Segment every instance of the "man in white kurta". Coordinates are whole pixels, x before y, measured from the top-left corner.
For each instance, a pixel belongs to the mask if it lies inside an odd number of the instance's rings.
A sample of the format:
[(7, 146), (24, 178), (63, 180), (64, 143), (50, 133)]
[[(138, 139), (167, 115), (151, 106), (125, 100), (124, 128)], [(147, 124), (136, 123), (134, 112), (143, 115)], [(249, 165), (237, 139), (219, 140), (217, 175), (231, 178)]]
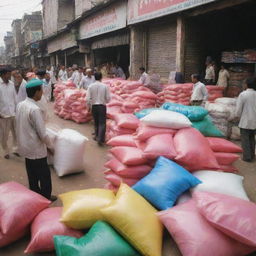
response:
[(1, 145), (3, 149), (5, 158), (8, 159), (10, 158), (10, 149), (8, 144), (8, 140), (10, 132), (12, 133), (13, 143), (13, 151), (16, 155), (16, 135), (15, 124), (16, 104), (17, 106), (16, 91), (13, 82), (10, 81), (11, 75), (11, 71), (7, 69), (1, 69), (0, 72), (0, 137)]
[(58, 75), (58, 79), (59, 79), (64, 82), (68, 80), (68, 77), (67, 72), (65, 66), (61, 66), (61, 70), (60, 68)]
[(68, 80), (70, 80), (75, 84), (78, 89), (79, 87), (79, 85), (82, 79), (83, 75), (83, 69), (81, 68), (75, 68), (73, 73), (70, 79)]
[(79, 87), (84, 89), (87, 90), (90, 84), (94, 83), (95, 82), (95, 78), (92, 74), (92, 70), (91, 69), (87, 69), (86, 72), (86, 76), (83, 76), (83, 77), (79, 85)]
[(193, 89), (190, 101), (191, 103), (191, 105), (199, 106), (203, 104), (208, 98), (208, 92), (206, 86), (202, 83), (200, 81), (200, 76), (197, 74), (193, 74), (191, 77), (193, 84), (194, 82)]

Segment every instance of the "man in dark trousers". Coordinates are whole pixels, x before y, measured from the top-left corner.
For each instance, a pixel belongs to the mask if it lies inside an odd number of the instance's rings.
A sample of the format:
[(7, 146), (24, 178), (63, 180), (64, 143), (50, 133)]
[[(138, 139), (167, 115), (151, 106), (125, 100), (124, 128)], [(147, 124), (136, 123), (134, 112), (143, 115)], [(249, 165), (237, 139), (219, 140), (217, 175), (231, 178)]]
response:
[(256, 123), (256, 78), (248, 78), (246, 81), (247, 89), (239, 95), (237, 102), (236, 110), (236, 114), (240, 119), (239, 126), (241, 134), (241, 142), (243, 150), (243, 161), (250, 162), (255, 159), (255, 145)]
[(17, 105), (17, 111), (16, 119), (17, 125), (17, 137), (19, 153), (25, 157), (26, 168), (29, 182), (30, 189), (53, 201), (57, 200), (56, 196), (51, 196), (52, 188), (50, 169), (47, 163), (47, 147), (50, 143), (49, 137), (47, 136), (45, 124), (42, 112), (37, 103), (41, 99), (43, 92), (43, 81), (36, 79), (31, 79), (26, 86), (27, 98)]
[(106, 105), (110, 100), (111, 99), (110, 92), (108, 86), (104, 84), (101, 82), (102, 78), (102, 73), (100, 72), (96, 72), (94, 76), (95, 76), (95, 78), (96, 82), (93, 83), (88, 87), (87, 94), (86, 98), (88, 107), (91, 111), (94, 119), (95, 132), (95, 136), (94, 139), (99, 143), (97, 144), (101, 146), (105, 144), (106, 123)]

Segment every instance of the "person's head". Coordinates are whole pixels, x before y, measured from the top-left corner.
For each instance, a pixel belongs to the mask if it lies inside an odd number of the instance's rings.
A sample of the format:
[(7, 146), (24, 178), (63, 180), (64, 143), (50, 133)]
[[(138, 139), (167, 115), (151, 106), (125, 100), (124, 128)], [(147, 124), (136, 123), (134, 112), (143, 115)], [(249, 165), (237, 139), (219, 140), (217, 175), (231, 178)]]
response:
[(31, 81), (29, 80), (36, 78), (36, 74), (32, 72), (28, 72), (26, 75), (27, 81)]
[(36, 101), (40, 101), (43, 94), (43, 90), (42, 88), (43, 82), (40, 80), (36, 79), (32, 79), (27, 83), (26, 88), (27, 96), (32, 99)]
[(11, 78), (11, 70), (7, 68), (4, 68), (0, 69), (0, 76), (5, 83), (8, 83)]
[(46, 73), (44, 77), (45, 77), (46, 81), (49, 82), (50, 80), (50, 74), (48, 73)]
[(15, 75), (15, 82), (16, 82), (19, 87), (21, 83), (22, 83), (23, 79), (22, 75), (19, 73)]
[(83, 73), (83, 67), (79, 67), (78, 69), (79, 73)]
[(192, 83), (196, 83), (200, 81), (200, 75), (198, 74), (192, 74), (191, 77)]
[(44, 79), (46, 74), (46, 71), (44, 70), (40, 70), (35, 74), (37, 75), (39, 79)]
[(61, 68), (61, 70), (65, 71), (64, 70), (66, 69), (64, 65), (62, 65)]
[(145, 72), (145, 68), (144, 67), (140, 67), (139, 69), (142, 74)]
[(246, 81), (246, 85), (248, 89), (252, 89), (256, 90), (256, 78), (254, 77), (249, 77), (251, 78), (247, 78)]
[(221, 69), (224, 69), (222, 70), (226, 69), (226, 64), (225, 63), (221, 63)]
[(95, 80), (97, 81), (101, 81), (102, 79), (102, 73), (101, 72), (97, 72), (93, 75), (95, 76)]
[(48, 71), (52, 70), (51, 69), (51, 66), (47, 66), (46, 69)]
[(89, 77), (93, 76), (92, 75), (92, 69), (88, 68), (86, 70), (86, 75)]

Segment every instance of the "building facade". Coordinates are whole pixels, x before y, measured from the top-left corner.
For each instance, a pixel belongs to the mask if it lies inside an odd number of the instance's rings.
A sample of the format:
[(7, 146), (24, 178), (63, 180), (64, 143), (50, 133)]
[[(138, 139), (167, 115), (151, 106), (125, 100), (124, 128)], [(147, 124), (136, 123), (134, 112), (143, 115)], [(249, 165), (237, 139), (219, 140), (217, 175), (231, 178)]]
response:
[(13, 20), (12, 25), (12, 31), (13, 35), (14, 47), (13, 57), (12, 64), (16, 66), (21, 66), (22, 62), (21, 55), (22, 51), (22, 47), (24, 44), (24, 38), (22, 37), (21, 28), (21, 24), (22, 20), (20, 19), (15, 19), (17, 20)]
[(9, 31), (4, 38), (5, 50), (5, 59), (6, 63), (4, 63), (9, 65), (12, 64), (12, 58), (14, 54), (14, 44), (13, 33)]

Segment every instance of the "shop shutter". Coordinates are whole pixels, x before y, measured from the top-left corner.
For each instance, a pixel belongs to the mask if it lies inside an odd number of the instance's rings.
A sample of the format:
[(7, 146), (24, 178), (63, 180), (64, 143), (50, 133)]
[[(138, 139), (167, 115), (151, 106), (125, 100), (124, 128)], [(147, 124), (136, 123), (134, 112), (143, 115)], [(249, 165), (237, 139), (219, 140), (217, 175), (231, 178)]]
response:
[(162, 81), (167, 82), (169, 75), (170, 71), (175, 71), (176, 67), (176, 22), (170, 22), (156, 24), (150, 25), (148, 32), (147, 39), (148, 44), (147, 59), (147, 65), (148, 63), (147, 69), (160, 75)]

